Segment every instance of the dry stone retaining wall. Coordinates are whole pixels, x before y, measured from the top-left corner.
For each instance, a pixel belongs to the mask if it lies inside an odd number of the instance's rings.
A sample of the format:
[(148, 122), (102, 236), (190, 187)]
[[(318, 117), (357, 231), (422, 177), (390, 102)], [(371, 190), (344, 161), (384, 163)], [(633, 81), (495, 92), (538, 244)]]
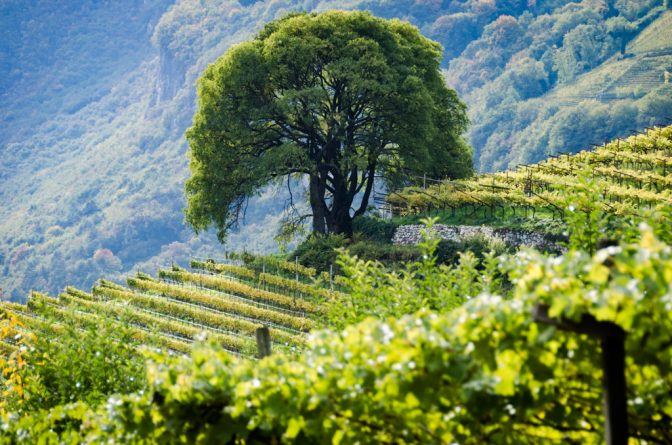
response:
[[(438, 234), (441, 239), (459, 242), (478, 235), (482, 235), (489, 238), (498, 238), (508, 244), (518, 246), (528, 246), (543, 250), (547, 250), (554, 251), (563, 250), (557, 243), (544, 235), (539, 233), (505, 228), (495, 228), (484, 226), (468, 226), (464, 225), (454, 226), (435, 224), (431, 229)], [(393, 237), (392, 242), (398, 245), (414, 245), (422, 240), (422, 236), (421, 232), (425, 226), (421, 225), (404, 225), (397, 228)]]

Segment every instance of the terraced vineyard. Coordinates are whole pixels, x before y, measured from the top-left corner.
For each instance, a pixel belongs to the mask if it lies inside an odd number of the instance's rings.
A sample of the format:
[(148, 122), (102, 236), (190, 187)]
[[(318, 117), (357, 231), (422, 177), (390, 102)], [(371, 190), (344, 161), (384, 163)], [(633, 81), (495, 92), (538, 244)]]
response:
[[(21, 325), (21, 331), (52, 338), (56, 341), (66, 328), (85, 329), (94, 328), (106, 320), (122, 324), (132, 330), (133, 336), (141, 345), (167, 349), (181, 353), (187, 353), (195, 341), (207, 338), (217, 342), (233, 354), (243, 357), (254, 357), (257, 349), (255, 335), (258, 327), (268, 326), (274, 349), (292, 353), (299, 353), (305, 345), (307, 333), (318, 326), (322, 300), (340, 297), (341, 293), (307, 280), (312, 275), (304, 270), (303, 281), (236, 264), (193, 260), (189, 271), (176, 266), (159, 271), (157, 278), (138, 272), (136, 276), (128, 278), (125, 286), (101, 278), (90, 293), (70, 287), (56, 298), (33, 292), (25, 305), (11, 302), (0, 302), (0, 313), (13, 313)], [(9, 340), (0, 343), (0, 352), (12, 351), (16, 346)], [(278, 260), (269, 258), (266, 262), (277, 266)], [(285, 272), (299, 273), (285, 265)]]
[(522, 165), (512, 171), (484, 174), (465, 180), (440, 182), (427, 188), (411, 187), (389, 195), (387, 200), (395, 213), (401, 215), (426, 212), (437, 209), (475, 213), (481, 211), (492, 216), (503, 215), (508, 212), (528, 215), (542, 208), (559, 217), (563, 217), (569, 199), (578, 191), (584, 190), (586, 186), (578, 172), (585, 172), (597, 190), (601, 191), (600, 203), (606, 211), (624, 215), (637, 215), (640, 209), (672, 205), (672, 126), (661, 128), (653, 128), (625, 139), (619, 139), (595, 148), (575, 154), (552, 155), (546, 160), (534, 165)]

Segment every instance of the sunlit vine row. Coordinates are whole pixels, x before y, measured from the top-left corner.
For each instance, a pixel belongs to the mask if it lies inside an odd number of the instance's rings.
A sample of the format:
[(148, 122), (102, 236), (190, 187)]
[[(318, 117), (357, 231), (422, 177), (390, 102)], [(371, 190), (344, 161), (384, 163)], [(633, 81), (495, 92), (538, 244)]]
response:
[[(133, 324), (139, 324), (152, 331), (156, 329), (176, 336), (180, 336), (192, 341), (203, 339), (204, 330), (186, 322), (168, 318), (164, 318), (141, 311), (130, 306), (124, 306), (112, 303), (91, 301), (65, 294), (60, 296), (59, 300), (71, 308), (85, 309), (91, 312), (114, 316)], [(249, 354), (253, 352), (255, 348), (249, 338), (243, 338), (218, 332), (208, 331), (207, 337), (213, 339), (228, 349)]]
[[(94, 313), (89, 313), (81, 311), (63, 308), (59, 307), (50, 300), (57, 300), (36, 292), (30, 294), (29, 302), (29, 306), (37, 313), (41, 315), (46, 319), (56, 320), (70, 325), (75, 327), (87, 329), (95, 328), (101, 324), (101, 316)], [(157, 333), (155, 334), (148, 330), (133, 326), (132, 330), (134, 339), (142, 343), (163, 347), (186, 353), (191, 350), (191, 342), (170, 335), (165, 333)]]
[[(229, 330), (252, 336), (263, 323), (250, 321), (220, 312), (215, 312), (209, 309), (172, 301), (165, 298), (143, 293), (132, 292), (127, 289), (112, 287), (111, 283), (103, 281), (99, 286), (94, 287), (93, 293), (100, 298), (126, 302), (135, 306), (179, 318), (188, 320), (214, 328)], [(273, 341), (295, 345), (302, 345), (306, 342), (301, 335), (290, 333), (284, 330), (271, 327), (269, 330)]]
[(297, 311), (302, 311), (312, 313), (318, 312), (318, 307), (314, 304), (299, 298), (294, 298), (265, 290), (256, 288), (234, 280), (222, 277), (210, 275), (197, 274), (181, 270), (159, 270), (159, 277), (164, 278), (168, 278), (180, 282), (195, 283), (208, 288), (216, 290), (275, 305)]
[(287, 326), (299, 330), (306, 331), (315, 328), (315, 322), (308, 318), (292, 316), (281, 312), (258, 307), (232, 299), (228, 299), (221, 295), (217, 295), (195, 288), (188, 288), (181, 286), (158, 282), (133, 278), (129, 278), (127, 281), (130, 286), (137, 289), (162, 295), (170, 296), (177, 299), (198, 304), (226, 312), (243, 315), (252, 318), (257, 319), (261, 322), (268, 321), (281, 325)]
[(592, 151), (585, 151), (577, 154), (554, 157), (535, 165), (523, 166), (511, 171), (480, 175), (470, 179), (433, 185), (425, 189), (413, 187), (388, 195), (388, 201), (402, 213), (422, 212), (434, 208), (461, 208), (465, 206), (484, 207), (502, 207), (551, 208), (562, 210), (570, 194), (583, 186), (577, 176), (582, 172), (588, 172), (593, 178), (593, 186), (603, 194), (602, 209), (617, 214), (637, 214), (641, 206), (672, 205), (672, 126), (660, 129), (653, 129), (644, 134), (612, 142)]

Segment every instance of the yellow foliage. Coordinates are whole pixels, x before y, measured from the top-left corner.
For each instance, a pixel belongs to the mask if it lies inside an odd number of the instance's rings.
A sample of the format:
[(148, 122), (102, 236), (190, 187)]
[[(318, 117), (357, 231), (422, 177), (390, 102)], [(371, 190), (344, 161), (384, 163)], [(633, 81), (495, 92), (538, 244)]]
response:
[(11, 399), (20, 403), (24, 398), (24, 381), (22, 377), (21, 371), (27, 364), (25, 358), (26, 346), (30, 343), (34, 341), (34, 335), (31, 333), (22, 332), (23, 326), (12, 312), (3, 309), (0, 313), (0, 343), (7, 346), (7, 352), (3, 352), (0, 356), (0, 368), (3, 372), (0, 376), (1, 393), (0, 402), (0, 415), (4, 415), (7, 410), (7, 405)]

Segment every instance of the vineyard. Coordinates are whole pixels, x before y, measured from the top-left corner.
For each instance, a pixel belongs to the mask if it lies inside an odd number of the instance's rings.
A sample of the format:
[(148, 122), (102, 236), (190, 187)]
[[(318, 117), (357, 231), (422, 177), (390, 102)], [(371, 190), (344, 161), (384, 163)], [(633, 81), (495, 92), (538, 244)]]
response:
[[(442, 308), (423, 309), (401, 317), (369, 317), (340, 331), (319, 330), (299, 355), (275, 354), (258, 361), (235, 359), (226, 344), (197, 346), (191, 355), (176, 355), (147, 363), (148, 386), (140, 391), (115, 393), (94, 406), (79, 401), (29, 413), (21, 418), (0, 414), (0, 443), (141, 443), (450, 444), (672, 444), (672, 402), (670, 398), (672, 353), (672, 250), (644, 225), (638, 242), (605, 248), (593, 256), (577, 249), (557, 258), (526, 250), (514, 256), (491, 257), (480, 272), (470, 255), (460, 267), (436, 266), (428, 257), (407, 275), (387, 274), (374, 264), (352, 258), (344, 260), (359, 274), (342, 306), (367, 305), (367, 296), (376, 297), (389, 309), (396, 307), (386, 296), (401, 297), (398, 303), (443, 304)], [(133, 301), (135, 295), (144, 295), (130, 316), (136, 326), (151, 324), (145, 308), (168, 313), (186, 303), (192, 287), (170, 293), (170, 305), (162, 306), (164, 286), (179, 286), (140, 274), (126, 288), (103, 281), (88, 295), (70, 288), (58, 300), (34, 293), (28, 302), (35, 316), (26, 318), (18, 305), (11, 306), (24, 322), (38, 329), (47, 329), (40, 316), (48, 305), (57, 314), (63, 305), (70, 305), (83, 327), (88, 321), (84, 313), (117, 313), (109, 307), (125, 308), (114, 301)], [(248, 275), (232, 293), (240, 293), (260, 277), (257, 272), (208, 263), (208, 269)], [(177, 267), (159, 273), (184, 284), (197, 275)], [(202, 274), (212, 292), (219, 292), (221, 275)], [(210, 323), (196, 310), (179, 314), (181, 319), (198, 318), (200, 323)], [(244, 297), (264, 299), (266, 305), (281, 305), (264, 292)], [(256, 289), (278, 294), (283, 281), (271, 288), (257, 285)], [(171, 328), (174, 336), (189, 337), (190, 330)], [(58, 330), (62, 319), (50, 314), (53, 329)], [(153, 323), (158, 332), (169, 324)], [(243, 333), (244, 326), (226, 326)]]
[[(194, 342), (207, 339), (216, 342), (235, 356), (253, 358), (256, 354), (255, 332), (262, 326), (268, 327), (274, 350), (292, 353), (301, 351), (306, 345), (306, 333), (318, 326), (322, 301), (340, 297), (340, 292), (322, 285), (313, 279), (316, 273), (307, 268), (276, 259), (259, 257), (254, 260), (263, 266), (261, 271), (229, 261), (222, 262), (191, 260), (191, 270), (173, 266), (159, 270), (156, 278), (140, 272), (128, 278), (125, 286), (103, 279), (99, 280), (90, 293), (70, 287), (56, 298), (36, 292), (31, 293), (26, 304), (0, 301), (0, 312), (6, 315), (9, 311), (16, 316), (22, 332), (57, 340), (67, 326), (80, 330), (95, 328), (105, 319), (130, 327), (134, 338), (140, 345), (165, 349), (180, 353), (189, 353)], [(10, 352), (17, 347), (12, 341), (5, 339), (0, 345), (0, 352)]]
[(411, 187), (389, 195), (387, 199), (394, 213), (402, 215), (428, 212), (439, 209), (470, 214), (482, 213), (493, 217), (516, 216), (534, 216), (540, 209), (548, 212), (555, 218), (564, 218), (574, 196), (589, 189), (599, 191), (601, 205), (604, 211), (619, 215), (637, 215), (644, 209), (653, 209), (659, 206), (672, 204), (672, 126), (660, 128), (652, 128), (643, 133), (620, 139), (574, 154), (552, 154), (548, 159), (537, 164), (519, 166), (511, 171), (483, 174), (466, 180), (454, 181), (441, 181), (425, 187)]

